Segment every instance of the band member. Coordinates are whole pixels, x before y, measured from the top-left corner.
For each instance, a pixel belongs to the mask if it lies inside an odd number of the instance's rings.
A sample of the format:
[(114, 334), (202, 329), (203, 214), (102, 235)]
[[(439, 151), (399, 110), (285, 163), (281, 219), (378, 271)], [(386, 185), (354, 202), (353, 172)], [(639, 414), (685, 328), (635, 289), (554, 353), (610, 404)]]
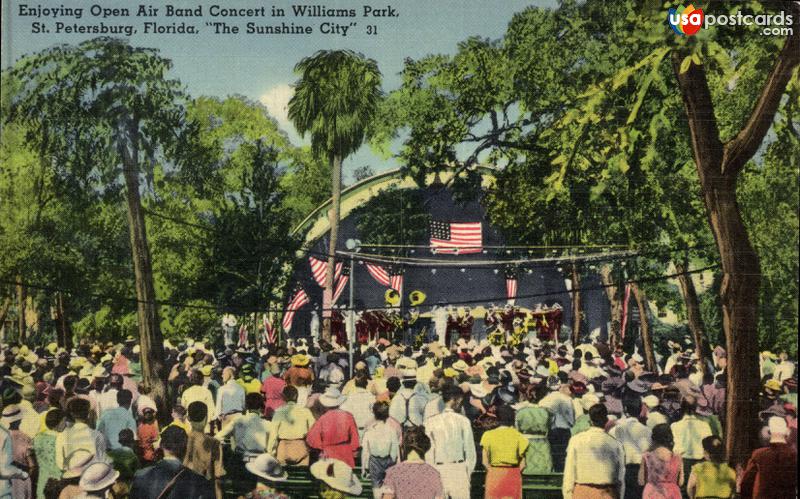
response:
[(471, 340), (472, 336), (472, 331), (474, 323), (474, 318), (471, 314), (471, 310), (470, 307), (465, 307), (463, 316), (459, 318), (459, 337), (467, 341)]
[(451, 347), (452, 343), (460, 333), (460, 324), (459, 319), (453, 311), (452, 307), (448, 307), (447, 327), (445, 337), (445, 345), (448, 349)]

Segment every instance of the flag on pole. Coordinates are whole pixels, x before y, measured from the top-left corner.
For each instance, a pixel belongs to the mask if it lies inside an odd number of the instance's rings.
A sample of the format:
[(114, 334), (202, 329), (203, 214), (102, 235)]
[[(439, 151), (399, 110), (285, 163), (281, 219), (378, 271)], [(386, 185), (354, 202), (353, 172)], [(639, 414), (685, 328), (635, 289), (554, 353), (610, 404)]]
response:
[(346, 287), (349, 281), (350, 275), (350, 270), (349, 266), (343, 268), (342, 273), (339, 277), (336, 284), (333, 297), (333, 304), (336, 304), (340, 296)]
[(387, 287), (391, 287), (389, 275), (387, 271), (382, 267), (376, 264), (366, 263), (366, 266), (369, 273), (375, 280), (382, 285)]
[(460, 223), (455, 223), (436, 221), (430, 221), (430, 240), (431, 252), (439, 254), (465, 254), (480, 253), (482, 250), (482, 226), (481, 222)]
[[(324, 288), (325, 284), (325, 275), (327, 268), (327, 261), (314, 257), (309, 257), (309, 262), (312, 274), (313, 277), (320, 287)], [(342, 272), (343, 265), (342, 262), (337, 262), (335, 266), (334, 284), (340, 276)]]
[(299, 288), (287, 306), (283, 316), (282, 325), (283, 329), (287, 332), (291, 329), (294, 316), (297, 310), (298, 310), (310, 301), (305, 291), (301, 288)]
[(518, 279), (516, 269), (512, 266), (507, 266), (505, 272), (506, 281), (506, 285), (507, 303), (514, 306), (518, 290)]
[(269, 319), (267, 314), (263, 314), (264, 337), (265, 343), (271, 345), (275, 344), (277, 341), (277, 332)]
[(238, 346), (241, 347), (245, 347), (247, 344), (247, 329), (244, 323), (240, 326), (239, 330), (238, 341)]

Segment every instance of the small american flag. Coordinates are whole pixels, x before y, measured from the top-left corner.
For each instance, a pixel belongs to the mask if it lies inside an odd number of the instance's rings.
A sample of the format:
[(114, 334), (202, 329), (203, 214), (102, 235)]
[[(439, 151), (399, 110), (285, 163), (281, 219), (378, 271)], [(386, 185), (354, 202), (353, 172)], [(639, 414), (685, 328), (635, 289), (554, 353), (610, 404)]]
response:
[(291, 329), (294, 316), (297, 310), (309, 302), (309, 298), (304, 290), (300, 287), (288, 304), (283, 316), (282, 325), (283, 329), (288, 332)]
[(264, 337), (266, 344), (272, 345), (276, 343), (277, 338), (276, 331), (271, 322), (267, 314), (263, 314), (263, 321), (264, 331), (265, 337)]
[[(325, 284), (325, 275), (327, 268), (327, 261), (313, 257), (309, 257), (309, 262), (312, 274), (319, 286), (324, 288)], [(343, 265), (342, 262), (337, 262), (335, 267), (334, 284), (341, 274)]]
[(506, 280), (507, 302), (509, 304), (514, 305), (518, 290), (518, 280), (516, 270), (512, 267), (507, 267), (505, 272)]
[(431, 221), (430, 226), (430, 245), (433, 253), (448, 254), (467, 254), (478, 253), (482, 251), (482, 226), (481, 222), (460, 223), (455, 223), (436, 221)]

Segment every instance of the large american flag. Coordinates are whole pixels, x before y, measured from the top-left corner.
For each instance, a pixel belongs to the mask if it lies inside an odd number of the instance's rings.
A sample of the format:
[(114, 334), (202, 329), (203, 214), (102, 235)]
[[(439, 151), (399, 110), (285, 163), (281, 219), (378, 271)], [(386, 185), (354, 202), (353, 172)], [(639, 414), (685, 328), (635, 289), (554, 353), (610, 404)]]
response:
[[(313, 277), (320, 287), (325, 287), (325, 276), (327, 269), (327, 261), (313, 257), (309, 257), (309, 262)], [(334, 283), (338, 280), (342, 272), (343, 265), (342, 262), (337, 262), (335, 266)]]
[(291, 329), (294, 316), (297, 310), (309, 302), (308, 294), (301, 288), (299, 288), (287, 306), (282, 321), (282, 328), (287, 332)]
[(448, 254), (465, 254), (478, 253), (482, 251), (482, 222), (455, 223), (436, 221), (430, 221), (430, 245), (433, 253)]

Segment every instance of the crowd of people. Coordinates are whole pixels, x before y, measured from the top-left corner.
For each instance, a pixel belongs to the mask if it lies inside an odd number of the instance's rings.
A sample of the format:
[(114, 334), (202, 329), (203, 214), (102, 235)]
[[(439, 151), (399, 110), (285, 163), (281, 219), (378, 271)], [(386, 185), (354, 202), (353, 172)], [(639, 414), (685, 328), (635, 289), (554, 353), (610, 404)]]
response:
[(336, 342), (304, 338), (249, 348), (187, 340), (175, 346), (166, 341), (167, 385), (163, 394), (142, 383), (142, 362), (133, 337), (120, 344), (82, 341), (75, 348), (0, 344), (2, 419), (0, 426), (0, 499), (104, 497), (141, 499), (249, 497), (289, 498), (305, 479), (321, 498), (340, 498), (370, 494), (384, 499), (469, 498), (476, 494), (473, 474), (480, 471), (482, 495), (488, 498), (521, 498), (526, 476), (559, 476), (563, 498), (758, 498), (796, 497), (796, 364), (786, 354), (761, 353), (761, 383), (760, 447), (741, 463), (726, 462), (724, 441), (727, 357), (723, 347), (714, 347), (712, 359), (701, 360), (688, 343), (670, 342), (658, 365), (649, 370), (640, 354), (621, 351), (595, 335), (577, 347), (543, 339), (533, 331), (518, 342), (477, 341), (464, 334), (452, 339), (448, 347), (435, 336), (421, 345), (381, 337), (360, 346), (352, 355)]

